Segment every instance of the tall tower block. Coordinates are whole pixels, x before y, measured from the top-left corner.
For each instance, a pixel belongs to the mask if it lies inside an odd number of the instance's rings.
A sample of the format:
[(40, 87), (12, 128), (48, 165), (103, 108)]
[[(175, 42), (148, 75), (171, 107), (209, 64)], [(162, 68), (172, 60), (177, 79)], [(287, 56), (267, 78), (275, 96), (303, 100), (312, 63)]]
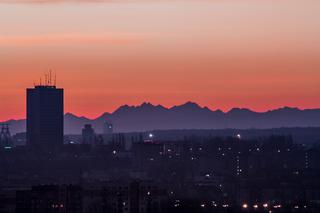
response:
[(57, 148), (63, 144), (64, 112), (64, 93), (63, 89), (58, 88), (54, 85), (51, 84), (51, 80), (46, 79), (46, 81), (44, 85), (41, 83), (33, 88), (27, 89), (27, 145), (33, 148), (41, 149), (52, 150)]

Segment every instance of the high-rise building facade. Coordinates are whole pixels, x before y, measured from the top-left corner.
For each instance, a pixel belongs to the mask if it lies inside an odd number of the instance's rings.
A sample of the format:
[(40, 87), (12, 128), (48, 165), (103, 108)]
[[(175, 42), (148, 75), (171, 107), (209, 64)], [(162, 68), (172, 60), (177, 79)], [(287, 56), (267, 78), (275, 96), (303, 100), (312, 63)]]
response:
[(105, 122), (103, 125), (103, 133), (106, 135), (108, 135), (111, 134), (109, 135), (113, 134), (113, 124), (109, 122)]
[(86, 124), (84, 128), (82, 130), (82, 142), (83, 144), (87, 144), (94, 145), (95, 144), (96, 136), (95, 132), (91, 125), (90, 124)]
[(64, 93), (63, 89), (56, 88), (56, 86), (50, 85), (40, 85), (33, 88), (27, 89), (27, 144), (32, 147), (35, 148), (55, 149), (63, 144), (64, 112)]

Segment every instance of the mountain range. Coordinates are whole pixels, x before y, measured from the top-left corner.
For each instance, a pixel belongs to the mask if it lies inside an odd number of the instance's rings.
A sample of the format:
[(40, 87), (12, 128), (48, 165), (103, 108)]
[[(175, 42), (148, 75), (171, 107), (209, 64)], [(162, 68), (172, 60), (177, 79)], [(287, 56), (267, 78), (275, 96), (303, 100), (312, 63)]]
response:
[[(103, 132), (103, 124), (110, 121), (114, 126), (115, 132), (131, 132), (155, 130), (186, 129), (226, 129), (230, 128), (239, 129), (262, 129), (286, 127), (320, 127), (320, 109), (302, 109), (286, 107), (264, 112), (256, 112), (249, 109), (241, 108), (234, 108), (228, 112), (224, 112), (220, 110), (213, 111), (206, 107), (200, 107), (197, 103), (187, 102), (187, 103), (169, 108), (164, 107), (160, 105), (153, 105), (150, 103), (144, 103), (138, 106), (133, 106), (125, 105), (120, 107), (112, 113), (105, 113), (95, 119), (91, 119), (84, 117), (80, 117), (70, 113), (65, 114), (64, 120), (65, 122), (65, 134), (80, 134), (82, 129), (85, 124), (91, 124), (98, 134)], [(20, 132), (25, 132), (26, 120), (9, 120), (10, 128), (12, 134)]]

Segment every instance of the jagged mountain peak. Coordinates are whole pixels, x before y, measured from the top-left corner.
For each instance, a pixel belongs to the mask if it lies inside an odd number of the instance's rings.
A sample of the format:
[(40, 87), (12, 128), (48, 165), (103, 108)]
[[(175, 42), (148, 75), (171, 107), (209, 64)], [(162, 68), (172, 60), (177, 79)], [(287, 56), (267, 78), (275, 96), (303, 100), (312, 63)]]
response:
[(204, 109), (201, 106), (194, 102), (189, 101), (183, 104), (174, 106), (171, 108), (169, 109), (172, 110), (179, 110), (183, 109), (190, 110), (195, 110)]
[(65, 114), (65, 118), (80, 118), (80, 117), (72, 113), (69, 112)]
[(301, 110), (300, 109), (296, 107), (292, 107), (284, 106), (285, 107), (281, 107), (281, 108), (269, 111), (270, 112), (294, 112), (303, 111)]
[(142, 107), (143, 108), (156, 107), (154, 105), (149, 102), (144, 102), (139, 106), (137, 106), (137, 108)]
[(231, 110), (226, 113), (229, 114), (234, 114), (249, 113), (257, 113), (255, 112), (254, 112), (247, 108), (241, 108), (235, 107), (237, 108), (232, 108)]

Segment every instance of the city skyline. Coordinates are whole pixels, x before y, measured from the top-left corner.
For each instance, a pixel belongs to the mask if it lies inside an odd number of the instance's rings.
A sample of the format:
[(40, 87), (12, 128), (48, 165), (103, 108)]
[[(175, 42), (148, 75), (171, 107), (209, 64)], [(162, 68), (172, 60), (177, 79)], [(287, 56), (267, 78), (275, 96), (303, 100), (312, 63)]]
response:
[(62, 1), (58, 4), (48, 1), (1, 1), (0, 2), (0, 26), (0, 65), (2, 81), (0, 91), (0, 121), (25, 118), (25, 88), (30, 86), (50, 68), (58, 75), (58, 85), (66, 89), (66, 111), (82, 116), (94, 118), (105, 112), (111, 112), (121, 105), (138, 105), (145, 101), (170, 107), (189, 101), (196, 102), (202, 106), (207, 106), (213, 110), (220, 109), (227, 111), (234, 107), (243, 107), (258, 111), (265, 111), (285, 106), (304, 108), (320, 108), (318, 83), (320, 78), (319, 46), (319, 13), (320, 3), (312, 1), (283, 1), (275, 3), (271, 1), (254, 2), (250, 0), (232, 1), (223, 0), (219, 1), (122, 1), (110, 2), (106, 1), (91, 3), (84, 1)]
[(320, 212), (320, 39), (320, 0), (80, 0), (0, 0), (0, 213), (103, 213), (210, 213), (223, 212), (246, 213)]

